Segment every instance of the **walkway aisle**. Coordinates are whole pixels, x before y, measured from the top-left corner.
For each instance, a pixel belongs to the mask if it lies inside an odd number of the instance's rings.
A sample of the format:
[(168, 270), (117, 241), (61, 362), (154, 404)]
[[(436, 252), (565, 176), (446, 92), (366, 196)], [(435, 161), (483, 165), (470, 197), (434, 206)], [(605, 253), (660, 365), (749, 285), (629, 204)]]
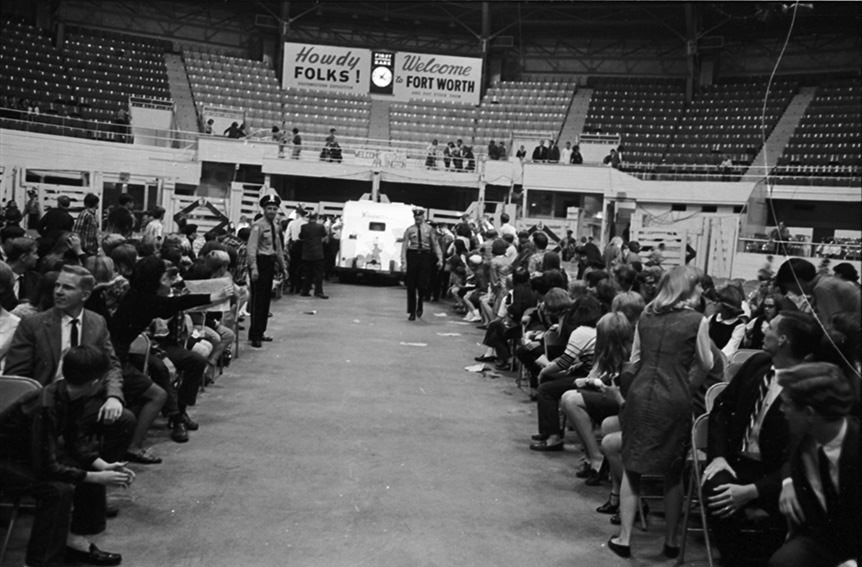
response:
[[(403, 288), (329, 285), (330, 301), (286, 296), (273, 304), (270, 332), (277, 340), (256, 351), (243, 342), (240, 356), (192, 410), (202, 427), (185, 446), (170, 442), (166, 429), (150, 432), (155, 451), (166, 463), (152, 467), (136, 466), (138, 481), (127, 493), (116, 493), (122, 514), (98, 540), (103, 548), (124, 553), (124, 565), (135, 567), (355, 567), (483, 567), (639, 565), (619, 560), (602, 546), (615, 529), (593, 510), (607, 498), (608, 487), (587, 488), (573, 476), (581, 451), (572, 445), (562, 454), (536, 454), (527, 449), (535, 424), (535, 408), (509, 377), (493, 380), (463, 370), (479, 352), (480, 332), (431, 303), (423, 320), (411, 324), (405, 319)], [(635, 555), (649, 565), (659, 564), (661, 520), (646, 534), (637, 531)], [(22, 530), (16, 530), (16, 549), (23, 551)]]

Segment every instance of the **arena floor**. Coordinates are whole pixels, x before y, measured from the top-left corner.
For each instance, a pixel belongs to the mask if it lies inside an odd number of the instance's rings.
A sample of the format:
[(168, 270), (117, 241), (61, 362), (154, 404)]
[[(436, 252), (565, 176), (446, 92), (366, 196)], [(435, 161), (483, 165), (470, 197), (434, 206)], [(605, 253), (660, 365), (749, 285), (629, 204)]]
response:
[[(407, 322), (403, 288), (328, 284), (329, 301), (287, 296), (275, 302), (269, 332), (276, 340), (257, 351), (243, 341), (239, 357), (202, 396), (192, 414), (202, 425), (185, 446), (171, 442), (164, 427), (151, 431), (150, 440), (165, 462), (155, 466), (135, 465), (138, 480), (129, 490), (111, 493), (121, 513), (96, 540), (103, 549), (123, 553), (125, 565), (135, 567), (355, 567), (566, 566), (673, 565), (661, 555), (663, 520), (652, 514), (648, 531), (635, 530), (632, 561), (621, 560), (604, 547), (615, 528), (593, 510), (607, 499), (609, 487), (589, 488), (573, 476), (580, 459), (580, 447), (568, 444), (564, 453), (539, 454), (528, 450), (530, 435), (535, 432), (535, 407), (509, 374), (496, 379), (463, 370), (480, 352), (481, 331), (463, 323), (443, 304), (428, 304), (423, 321)], [(31, 518), (25, 514), (14, 533), (6, 565), (21, 566)], [(686, 565), (706, 565), (704, 546), (694, 542)]]

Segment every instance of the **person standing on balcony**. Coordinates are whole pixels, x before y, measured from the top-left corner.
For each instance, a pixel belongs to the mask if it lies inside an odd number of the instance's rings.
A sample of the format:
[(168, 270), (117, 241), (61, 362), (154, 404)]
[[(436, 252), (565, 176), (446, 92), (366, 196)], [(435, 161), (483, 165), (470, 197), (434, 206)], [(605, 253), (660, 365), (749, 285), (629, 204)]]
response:
[(548, 149), (545, 145), (545, 139), (540, 140), (539, 144), (534, 150), (532, 154), (532, 161), (538, 163), (545, 163), (548, 159)]
[(572, 149), (571, 142), (567, 141), (565, 146), (560, 152), (560, 158), (559, 162), (565, 164), (569, 164), (571, 161), (572, 153)]

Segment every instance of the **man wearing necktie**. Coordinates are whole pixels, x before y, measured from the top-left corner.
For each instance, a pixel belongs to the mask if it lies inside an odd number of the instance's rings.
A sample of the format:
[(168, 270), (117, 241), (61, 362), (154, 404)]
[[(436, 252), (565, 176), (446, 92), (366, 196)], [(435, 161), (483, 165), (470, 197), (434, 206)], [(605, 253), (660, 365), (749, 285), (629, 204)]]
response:
[(281, 203), (279, 196), (270, 194), (261, 198), (260, 205), (264, 214), (252, 224), (247, 247), (247, 258), (251, 283), (251, 294), (250, 303), (251, 321), (249, 331), (249, 339), (253, 347), (260, 348), (264, 341), (272, 341), (272, 338), (265, 335), (271, 303), (272, 286), (275, 275), (285, 273), (281, 236), (274, 223)]
[[(741, 565), (747, 560), (765, 559), (782, 543), (784, 523), (777, 506), (781, 486), (782, 466), (786, 463), (790, 441), (787, 423), (781, 410), (781, 389), (778, 378), (785, 369), (802, 362), (818, 343), (821, 331), (812, 315), (795, 312), (775, 316), (764, 335), (763, 352), (749, 358), (717, 399), (709, 418), (708, 463), (703, 475), (704, 493), (710, 513), (709, 522), (716, 546), (725, 565)], [(763, 525), (774, 529), (768, 537), (760, 536), (754, 541), (745, 540), (741, 531), (750, 524), (748, 517), (760, 514)]]
[(769, 561), (769, 567), (803, 566), (810, 567), (857, 567), (862, 560), (862, 443), (858, 418), (849, 414), (857, 398), (851, 381), (860, 379), (856, 375), (848, 376), (838, 366), (828, 363), (816, 362), (797, 365), (783, 373), (779, 381), (782, 386), (783, 409), (792, 435), (799, 440), (790, 459), (789, 475), (784, 479), (779, 504), (781, 510), (791, 524), (791, 535)]
[(415, 224), (406, 229), (403, 238), (402, 246), (401, 263), (406, 273), (405, 281), (407, 289), (407, 304), (408, 320), (413, 321), (423, 315), (423, 297), (427, 297), (434, 261), (439, 270), (442, 266), (442, 253), (438, 242), (431, 227), (424, 222), (424, 209), (414, 208), (413, 213)]
[[(100, 315), (83, 307), (95, 284), (93, 276), (84, 267), (67, 265), (60, 272), (54, 290), (54, 308), (23, 318), (17, 327), (7, 356), (5, 373), (29, 377), (47, 387), (63, 378), (62, 360), (73, 346), (86, 345), (93, 346), (107, 357), (108, 370), (94, 383), (94, 392), (83, 411), (80, 420), (85, 434), (101, 439), (99, 456), (109, 463), (122, 462), (137, 426), (145, 433), (164, 403), (164, 392), (141, 373), (131, 374), (124, 380), (121, 364), (114, 350), (105, 319)], [(78, 549), (89, 563), (101, 564), (98, 550), (90, 552), (83, 541), (105, 530), (107, 511), (105, 485), (84, 482), (75, 486), (74, 505), (76, 510), (69, 532), (84, 539), (72, 537), (69, 541), (81, 544)], [(142, 405), (141, 415), (152, 415), (152, 419), (143, 418), (138, 424), (133, 413), (124, 407), (127, 399)]]

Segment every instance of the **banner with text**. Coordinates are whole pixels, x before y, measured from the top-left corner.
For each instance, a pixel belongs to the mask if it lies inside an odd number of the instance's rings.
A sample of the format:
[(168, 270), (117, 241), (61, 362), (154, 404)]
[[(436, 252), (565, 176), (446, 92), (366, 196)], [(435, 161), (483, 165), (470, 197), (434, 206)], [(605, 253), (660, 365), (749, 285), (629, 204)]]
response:
[(282, 87), (313, 89), (359, 95), (368, 94), (371, 50), (343, 47), (294, 43), (284, 43), (284, 57)]
[(482, 59), (474, 58), (401, 52), (396, 52), (394, 70), (395, 77), (394, 98), (403, 101), (414, 99), (428, 99), (436, 101), (478, 105), (480, 100), (482, 73)]
[(304, 88), (358, 95), (371, 94), (405, 102), (414, 99), (421, 99), (475, 105), (479, 105), (482, 76), (482, 59), (475, 58), (404, 52), (374, 51), (360, 48), (294, 43), (284, 43), (283, 88)]

